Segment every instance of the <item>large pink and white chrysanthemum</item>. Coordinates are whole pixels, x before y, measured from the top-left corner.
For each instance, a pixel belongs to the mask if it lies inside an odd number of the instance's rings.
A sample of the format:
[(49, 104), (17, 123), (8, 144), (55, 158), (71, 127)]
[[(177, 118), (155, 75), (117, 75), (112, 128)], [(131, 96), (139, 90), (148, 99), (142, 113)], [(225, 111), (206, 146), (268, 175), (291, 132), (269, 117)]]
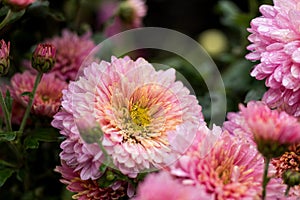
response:
[[(62, 91), (64, 89), (67, 87), (67, 83), (55, 77), (54, 74), (45, 74), (42, 79), (37, 88), (32, 108), (32, 112), (35, 114), (40, 115), (51, 117), (58, 112), (59, 106), (61, 105)], [(11, 78), (11, 84), (10, 91), (13, 97), (17, 103), (22, 105), (26, 107), (30, 98), (26, 95), (22, 94), (26, 92), (32, 92), (36, 76), (32, 74), (28, 71), (23, 72), (22, 74), (18, 73)]]
[[(251, 22), (251, 28), (247, 29), (251, 33), (248, 38), (251, 43), (247, 48), (252, 52), (247, 55), (246, 58), (253, 61), (260, 61), (260, 63), (256, 65), (250, 74), (260, 80), (266, 79), (266, 86), (270, 87), (270, 91), (265, 94), (264, 100), (272, 107), (279, 107), (298, 117), (300, 116), (300, 109), (299, 111), (300, 100), (289, 93), (294, 93), (299, 91), (300, 87), (300, 32), (299, 28), (300, 22), (299, 20), (300, 16), (299, 2), (296, 0), (287, 0), (283, 1), (279, 0), (274, 0), (274, 6), (268, 5), (263, 5), (259, 8), (263, 16), (253, 19)], [(299, 108), (295, 109), (295, 104)]]
[[(212, 130), (202, 127), (197, 134), (200, 135), (185, 155), (180, 158), (175, 165), (171, 166), (171, 173), (179, 179), (186, 185), (200, 186), (205, 192), (214, 196), (214, 199), (259, 199), (262, 191), (262, 179), (264, 168), (264, 160), (253, 145), (249, 143), (244, 139), (237, 138), (231, 135), (226, 131), (222, 132), (220, 128), (216, 127)], [(285, 186), (280, 184), (278, 180), (272, 179), (267, 186), (267, 199), (275, 199), (283, 196)], [(270, 176), (275, 172), (271, 169)], [(210, 143), (209, 148), (205, 147)]]
[[(67, 138), (62, 144), (61, 159), (78, 170), (82, 168), (81, 175), (83, 179), (100, 177), (99, 171), (96, 170), (103, 161), (103, 153), (107, 153), (114, 166), (127, 176), (134, 177), (140, 172), (163, 167), (173, 162), (187, 149), (194, 137), (194, 132), (190, 132), (191, 127), (204, 123), (201, 108), (195, 97), (189, 94), (189, 90), (183, 86), (182, 82), (175, 81), (175, 70), (171, 69), (164, 71), (156, 71), (151, 64), (141, 58), (134, 61), (127, 57), (118, 59), (112, 56), (111, 63), (103, 61), (99, 64), (94, 63), (84, 69), (83, 74), (78, 81), (69, 83), (68, 90), (65, 90), (62, 105), (64, 110), (55, 116), (52, 125), (60, 130)], [(101, 127), (103, 138), (101, 145), (107, 152), (102, 152), (96, 143), (101, 142), (99, 138), (94, 140), (94, 144), (89, 139), (88, 144), (84, 142), (82, 138), (87, 138), (86, 134), (90, 129), (85, 127), (87, 125), (91, 127)], [(86, 145), (96, 145), (91, 149)], [(81, 131), (83, 126), (85, 130)]]

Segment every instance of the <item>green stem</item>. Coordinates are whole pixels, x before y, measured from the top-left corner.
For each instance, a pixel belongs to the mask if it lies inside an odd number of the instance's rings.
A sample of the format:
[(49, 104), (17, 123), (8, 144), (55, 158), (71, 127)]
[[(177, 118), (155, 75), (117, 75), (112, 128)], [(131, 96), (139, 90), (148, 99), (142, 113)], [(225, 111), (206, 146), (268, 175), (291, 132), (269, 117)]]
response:
[(5, 120), (6, 126), (9, 132), (13, 131), (12, 130), (11, 122), (11, 118), (6, 105), (4, 98), (2, 94), (2, 91), (0, 91), (0, 104), (4, 114), (4, 118)]
[(23, 133), (27, 120), (27, 119), (29, 116), (31, 109), (31, 108), (33, 104), (34, 98), (37, 88), (37, 87), (40, 82), (43, 75), (43, 73), (41, 72), (39, 72), (36, 78), (33, 89), (30, 95), (29, 96), (29, 101), (24, 115), (21, 123), (20, 128), (18, 132), (20, 133), (18, 134)]
[(288, 197), (289, 192), (290, 188), (290, 186), (288, 185), (285, 192), (285, 196)]
[(6, 16), (0, 24), (0, 31), (4, 26), (5, 28), (5, 25), (10, 21), (8, 20), (12, 17), (11, 16), (13, 13), (10, 9), (7, 14), (6, 15)]
[(262, 196), (262, 200), (264, 200), (266, 196), (266, 187), (270, 179), (268, 177), (268, 171), (270, 160), (270, 158), (265, 157), (265, 164), (263, 178), (263, 185)]

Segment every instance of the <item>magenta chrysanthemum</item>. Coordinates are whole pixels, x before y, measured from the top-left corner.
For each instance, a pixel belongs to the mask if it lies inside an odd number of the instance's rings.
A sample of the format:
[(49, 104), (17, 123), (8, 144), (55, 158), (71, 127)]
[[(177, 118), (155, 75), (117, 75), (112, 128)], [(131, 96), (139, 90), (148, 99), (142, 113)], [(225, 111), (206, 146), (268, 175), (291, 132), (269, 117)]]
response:
[[(253, 135), (254, 141), (255, 141), (260, 152), (264, 154), (264, 156), (272, 156), (273, 157), (280, 156), (282, 152), (279, 149), (290, 145), (300, 143), (300, 125), (295, 117), (291, 116), (284, 112), (280, 112), (276, 110), (271, 110), (268, 106), (261, 102), (249, 102), (246, 107), (240, 105), (241, 114), (245, 117), (245, 121), (250, 129), (250, 131)], [(276, 151), (280, 155), (273, 155)], [(286, 149), (282, 149), (283, 153)]]
[[(293, 95), (285, 94), (287, 93), (299, 91), (300, 85), (300, 40), (299, 19), (300, 15), (299, 4), (298, 0), (288, 0), (284, 1), (278, 0), (274, 0), (274, 6), (267, 5), (263, 5), (259, 8), (263, 16), (253, 19), (251, 22), (251, 28), (248, 29), (251, 34), (248, 39), (253, 43), (248, 46), (248, 50), (253, 51), (247, 55), (246, 58), (253, 61), (261, 61), (250, 74), (260, 80), (267, 78), (266, 79), (266, 86), (271, 88), (272, 92), (268, 92), (265, 96), (266, 102), (271, 106), (276, 106), (287, 107), (295, 105), (296, 102), (299, 107), (300, 102), (293, 97)], [(296, 116), (300, 115), (299, 110), (291, 109), (293, 110), (288, 109), (288, 111)], [(274, 99), (278, 100), (276, 104), (274, 104)]]
[[(103, 61), (99, 64), (94, 63), (84, 69), (84, 75), (76, 82), (71, 82), (68, 89), (64, 93), (62, 105), (64, 110), (56, 115), (52, 125), (60, 129), (62, 134), (67, 135), (67, 140), (62, 145), (63, 150), (61, 158), (78, 169), (88, 166), (99, 166), (104, 157), (98, 146), (98, 152), (87, 151), (87, 144), (81, 138), (78, 129), (82, 129), (81, 124), (91, 124), (91, 129), (95, 126), (101, 127), (103, 134), (102, 144), (115, 166), (124, 174), (134, 177), (141, 171), (162, 167), (172, 162), (186, 149), (193, 138), (193, 133), (187, 131), (203, 122), (203, 118), (200, 107), (195, 97), (189, 94), (189, 90), (180, 82), (175, 82), (175, 69), (164, 71), (156, 71), (151, 64), (141, 58), (134, 61), (127, 57), (119, 59), (113, 57), (110, 63)], [(89, 172), (85, 170), (84, 179), (99, 176), (99, 171), (93, 170)], [(101, 142), (96, 140), (93, 142)]]
[(67, 189), (70, 191), (75, 193), (72, 197), (73, 199), (86, 200), (98, 200), (96, 199), (103, 200), (115, 200), (119, 199), (124, 196), (126, 196), (127, 184), (128, 183), (119, 181), (110, 186), (105, 188), (101, 188), (98, 184), (97, 181), (89, 179), (90, 180), (82, 180), (80, 177), (78, 172), (73, 171), (73, 169), (71, 168), (63, 162), (62, 161), (62, 166), (57, 166), (55, 170), (56, 171), (62, 174), (62, 177), (61, 182), (67, 185)]
[(53, 38), (46, 41), (46, 43), (49, 43), (56, 47), (56, 62), (51, 72), (57, 74), (55, 75), (64, 80), (75, 80), (76, 76), (81, 65), (84, 60), (95, 46), (94, 42), (90, 39), (90, 34), (88, 33), (82, 36), (78, 36), (77, 34), (67, 30), (62, 31), (62, 36), (57, 36)]
[[(201, 185), (206, 193), (211, 194), (217, 199), (259, 199), (262, 189), (262, 179), (264, 167), (264, 159), (258, 152), (254, 146), (242, 139), (230, 135), (225, 130), (222, 134), (220, 128), (216, 127), (211, 131), (202, 127), (198, 132), (199, 138), (185, 155), (181, 157), (175, 165), (171, 167), (171, 173), (187, 185)], [(278, 180), (272, 179), (267, 186), (268, 189), (267, 198), (272, 199), (283, 196), (284, 186), (279, 184)], [(202, 148), (208, 144), (213, 144), (208, 148)]]
[[(61, 103), (62, 91), (64, 89), (67, 87), (67, 84), (54, 76), (54, 74), (45, 74), (42, 79), (37, 89), (33, 103), (32, 112), (38, 115), (40, 115), (52, 117), (58, 110)], [(29, 99), (27, 95), (22, 94), (26, 92), (31, 92), (33, 88), (36, 76), (27, 71), (22, 74), (16, 74), (12, 77), (11, 82), (11, 86), (10, 90), (14, 99), (20, 104), (26, 107)]]
[(189, 200), (214, 200), (213, 196), (206, 193), (204, 191), (197, 187), (182, 184), (180, 181), (175, 179), (172, 175), (165, 171), (162, 171), (158, 173), (153, 173), (148, 175), (143, 182), (140, 183), (138, 187), (136, 197), (132, 199), (135, 200)]

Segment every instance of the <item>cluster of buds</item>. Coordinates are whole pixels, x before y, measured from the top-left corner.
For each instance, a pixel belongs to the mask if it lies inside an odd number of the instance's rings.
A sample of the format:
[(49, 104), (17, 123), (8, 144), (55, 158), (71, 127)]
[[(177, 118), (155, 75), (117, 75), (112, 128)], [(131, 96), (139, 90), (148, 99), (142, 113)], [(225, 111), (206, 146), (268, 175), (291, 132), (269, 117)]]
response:
[(0, 76), (2, 75), (6, 75), (9, 69), (10, 63), (9, 57), (10, 47), (10, 42), (6, 43), (3, 39), (0, 42)]
[(32, 57), (32, 67), (38, 71), (39, 72), (46, 73), (50, 71), (53, 67), (55, 63), (56, 48), (51, 44), (45, 43), (43, 44), (38, 44), (38, 45), (35, 50)]

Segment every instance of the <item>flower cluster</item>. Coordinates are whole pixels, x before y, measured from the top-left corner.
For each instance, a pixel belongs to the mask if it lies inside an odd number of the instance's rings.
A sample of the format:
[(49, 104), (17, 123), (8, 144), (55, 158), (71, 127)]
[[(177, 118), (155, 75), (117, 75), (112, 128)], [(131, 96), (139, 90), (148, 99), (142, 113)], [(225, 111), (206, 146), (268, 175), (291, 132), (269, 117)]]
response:
[[(35, 48), (31, 57), (14, 49), (19, 41), (0, 40), (0, 72), (1, 78), (0, 99), (0, 187), (9, 184), (3, 191), (15, 193), (8, 199), (43, 199), (52, 192), (45, 186), (40, 187), (39, 183), (48, 178), (49, 174), (61, 175), (60, 182), (69, 192), (58, 197), (83, 200), (104, 199), (160, 200), (169, 199), (204, 200), (247, 199), (300, 199), (300, 60), (300, 3), (296, 0), (274, 0), (274, 5), (263, 5), (259, 8), (262, 16), (251, 20), (247, 60), (257, 61), (250, 75), (264, 81), (268, 89), (261, 100), (248, 100), (251, 95), (247, 96), (246, 105), (239, 103), (238, 112), (227, 112), (227, 121), (220, 125), (207, 126), (205, 99), (195, 95), (177, 74), (175, 68), (159, 69), (145, 59), (152, 54), (136, 58), (130, 54), (121, 56), (111, 55), (110, 61), (97, 54), (107, 53), (104, 47), (96, 43), (124, 30), (141, 27), (148, 8), (143, 0), (105, 0), (100, 3), (79, 1), (72, 6), (73, 1), (65, 1), (62, 9), (66, 11), (66, 16), (51, 11), (56, 5), (49, 6), (47, 1), (23, 0), (6, 0), (0, 3), (3, 18), (0, 24), (0, 30), (14, 28), (6, 25), (21, 18), (28, 10), (27, 18), (38, 14), (40, 9), (45, 11), (42, 16), (51, 16), (59, 25), (55, 31), (45, 30), (48, 35), (36, 34), (38, 42), (29, 45)], [(85, 22), (88, 18), (81, 19), (83, 13), (93, 19), (91, 25)], [(94, 9), (90, 16), (85, 11), (85, 6)], [(14, 32), (9, 38), (14, 38), (20, 33)], [(190, 79), (194, 75), (192, 69), (188, 74)], [(44, 160), (51, 164), (51, 170)], [(66, 28), (62, 22), (64, 19), (67, 24)], [(48, 24), (55, 23), (48, 19)], [(19, 183), (11, 183), (18, 179)], [(35, 157), (39, 164), (34, 163)], [(52, 146), (51, 142), (58, 142)], [(16, 177), (7, 181), (12, 176)]]

